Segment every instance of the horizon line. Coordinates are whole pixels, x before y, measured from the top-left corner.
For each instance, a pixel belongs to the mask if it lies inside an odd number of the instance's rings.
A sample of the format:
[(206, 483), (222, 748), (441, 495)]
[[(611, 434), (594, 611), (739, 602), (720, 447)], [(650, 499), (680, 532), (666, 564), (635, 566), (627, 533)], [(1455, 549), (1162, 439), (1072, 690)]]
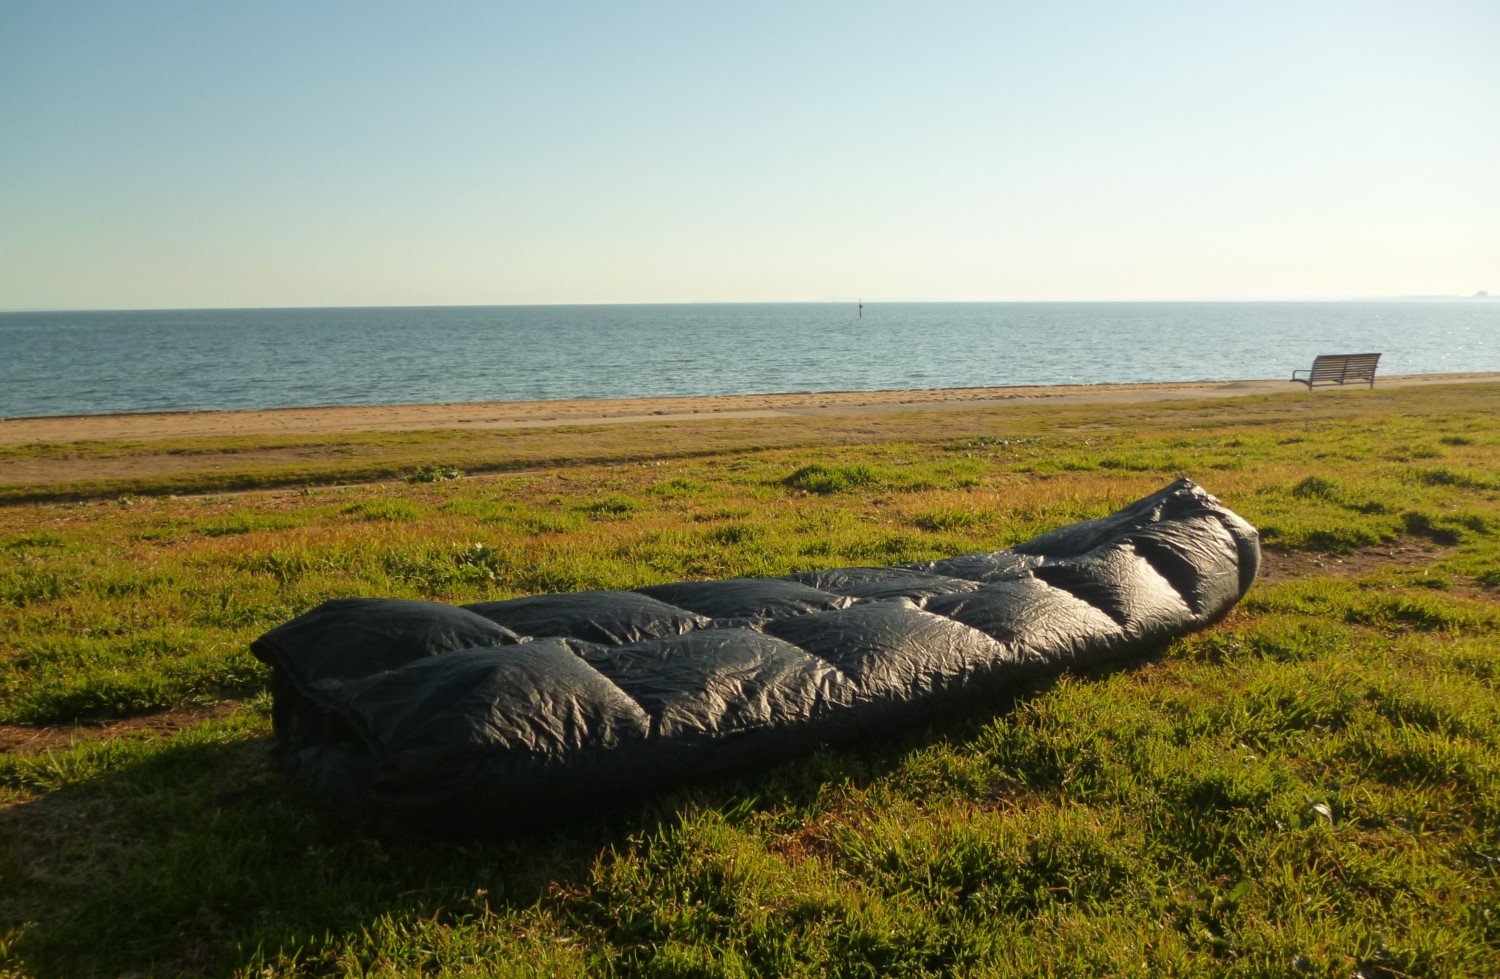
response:
[(882, 299), (864, 300), (858, 297), (791, 300), (652, 300), (573, 302), (487, 303), (316, 304), (201, 306), (124, 307), (0, 307), (0, 314), (39, 313), (152, 312), (205, 312), (259, 310), (376, 309), (578, 308), (624, 306), (756, 305), (831, 305), (1018, 304), (1228, 303), (1281, 302), (1360, 302), (1497, 300), (1500, 296), (1480, 291), (1472, 294), (1407, 294), (1376, 296), (1299, 296), (1176, 298), (1032, 299)]

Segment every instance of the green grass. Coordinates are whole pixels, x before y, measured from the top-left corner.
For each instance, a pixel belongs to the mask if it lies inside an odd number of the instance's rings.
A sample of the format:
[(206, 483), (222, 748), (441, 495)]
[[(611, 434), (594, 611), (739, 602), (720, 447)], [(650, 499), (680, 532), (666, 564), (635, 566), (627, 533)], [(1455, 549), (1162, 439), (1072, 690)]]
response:
[[(388, 436), (347, 435), (339, 477), (389, 464), (389, 482), (211, 497), (161, 495), (217, 446), (167, 445), (187, 467), (160, 469), (161, 445), (74, 447), (116, 464), (154, 459), (151, 474), (111, 482), (108, 496), (0, 507), (0, 722), (28, 737), (71, 722), (115, 723), (101, 735), (0, 755), (0, 969), (26, 974), (338, 974), (919, 975), (923, 974), (1496, 975), (1500, 958), (1500, 434), (1494, 385), (1167, 406), (978, 412), (859, 418), (860, 438), (845, 418), (750, 437), (736, 422), (696, 425), (686, 443), (615, 425), (622, 444), (554, 442), (554, 466), (494, 448), (493, 468), (531, 468), (448, 479), (446, 468), (485, 471), (470, 458), (383, 461)], [(1221, 625), (1173, 644), (1150, 662), (1042, 682), (939, 724), (732, 780), (697, 785), (544, 832), (460, 845), (352, 837), (283, 778), (270, 761), (268, 678), (246, 649), (257, 634), (331, 596), (385, 595), (453, 600), (910, 560), (1006, 546), (1063, 523), (1104, 514), (1181, 474), (1192, 475), (1263, 530), (1273, 571)], [(174, 732), (138, 719), (217, 702), (228, 708)], [(261, 460), (245, 472), (274, 487), (303, 462)], [(429, 433), (400, 445), (459, 444)], [(407, 481), (420, 464), (443, 478)], [(588, 462), (628, 448), (629, 461)]]

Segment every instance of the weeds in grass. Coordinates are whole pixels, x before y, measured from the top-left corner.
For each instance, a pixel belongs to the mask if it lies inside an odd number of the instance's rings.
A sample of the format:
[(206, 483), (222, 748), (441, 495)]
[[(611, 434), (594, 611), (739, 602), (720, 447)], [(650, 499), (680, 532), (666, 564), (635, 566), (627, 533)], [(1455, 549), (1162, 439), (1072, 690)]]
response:
[(874, 467), (864, 464), (833, 466), (817, 463), (798, 468), (780, 482), (787, 487), (806, 492), (826, 495), (875, 485), (881, 481), (881, 475)]
[(459, 479), (464, 475), (463, 471), (455, 467), (443, 466), (421, 466), (404, 477), (404, 481), (409, 484), (440, 483)]

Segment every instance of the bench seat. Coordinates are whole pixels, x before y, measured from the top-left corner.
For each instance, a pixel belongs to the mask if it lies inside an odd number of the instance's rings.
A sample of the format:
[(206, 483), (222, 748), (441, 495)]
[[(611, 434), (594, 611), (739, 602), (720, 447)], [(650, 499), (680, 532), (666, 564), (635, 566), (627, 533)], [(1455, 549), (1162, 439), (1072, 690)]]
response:
[[(1353, 382), (1367, 382), (1372, 389), (1380, 353), (1363, 353), (1359, 354), (1323, 355), (1316, 356), (1311, 369), (1294, 371), (1291, 381), (1308, 385), (1309, 390), (1318, 384), (1341, 385)], [(1304, 373), (1306, 377), (1298, 377)]]

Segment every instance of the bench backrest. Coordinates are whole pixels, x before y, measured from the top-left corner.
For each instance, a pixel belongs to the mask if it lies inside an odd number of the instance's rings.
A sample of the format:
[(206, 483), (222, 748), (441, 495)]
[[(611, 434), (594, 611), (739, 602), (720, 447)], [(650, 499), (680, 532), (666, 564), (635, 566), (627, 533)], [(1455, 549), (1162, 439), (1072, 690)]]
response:
[(1379, 352), (1343, 355), (1320, 355), (1315, 358), (1310, 373), (1310, 380), (1314, 382), (1324, 381), (1339, 382), (1350, 380), (1367, 380), (1373, 377), (1380, 356)]

